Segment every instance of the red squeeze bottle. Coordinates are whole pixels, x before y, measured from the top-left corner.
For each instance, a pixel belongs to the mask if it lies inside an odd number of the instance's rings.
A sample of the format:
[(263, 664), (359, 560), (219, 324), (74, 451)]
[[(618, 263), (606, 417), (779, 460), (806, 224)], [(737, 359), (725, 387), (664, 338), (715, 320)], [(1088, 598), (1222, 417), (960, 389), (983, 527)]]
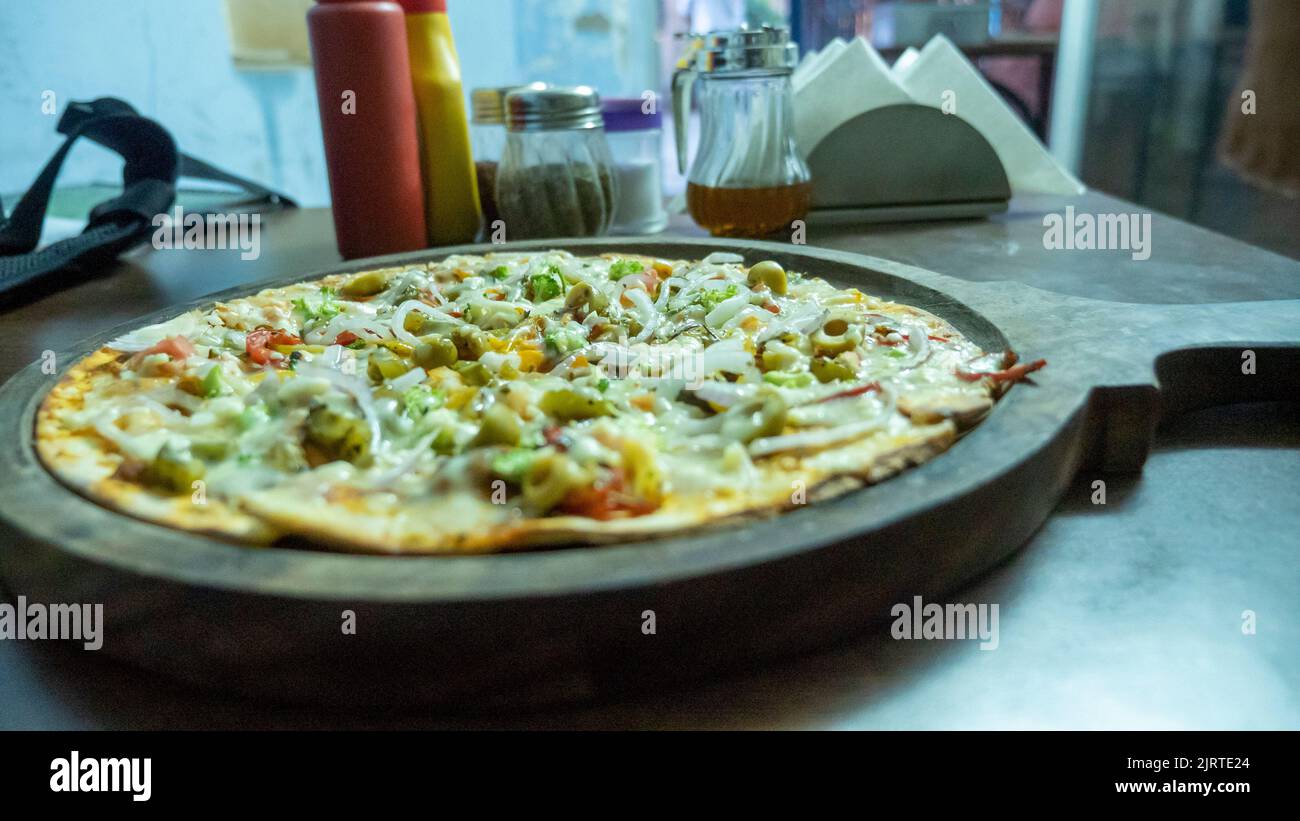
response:
[(345, 259), (426, 248), (427, 242), (420, 165), (417, 116), (409, 66), (404, 12), (397, 3), (377, 0), (319, 0), (307, 15), (338, 249)]

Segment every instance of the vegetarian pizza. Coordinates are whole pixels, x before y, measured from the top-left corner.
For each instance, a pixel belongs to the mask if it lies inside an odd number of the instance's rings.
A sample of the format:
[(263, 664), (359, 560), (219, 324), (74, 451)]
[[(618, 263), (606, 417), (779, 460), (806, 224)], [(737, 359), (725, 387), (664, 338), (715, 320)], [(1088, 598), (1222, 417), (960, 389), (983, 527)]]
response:
[(605, 542), (653, 536), (786, 509), (881, 480), (940, 453), (987, 412), (1004, 389), (1044, 363), (1017, 364), (1011, 352), (985, 352), (938, 316), (765, 262), (719, 253), (692, 262), (613, 254), (585, 257), (555, 251), (451, 256), (438, 262), (335, 275), (223, 302), (124, 335), (73, 366), (46, 397), (37, 415), (37, 450), (48, 469), (97, 502), (148, 520), (258, 545), (282, 540), (363, 552), (438, 553), (498, 551), (546, 544)]

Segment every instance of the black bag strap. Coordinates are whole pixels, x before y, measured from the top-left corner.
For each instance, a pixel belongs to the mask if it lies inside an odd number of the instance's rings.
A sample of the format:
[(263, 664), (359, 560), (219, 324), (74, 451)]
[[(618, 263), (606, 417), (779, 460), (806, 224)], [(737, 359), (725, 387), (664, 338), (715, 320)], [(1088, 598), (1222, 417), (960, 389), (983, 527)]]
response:
[[(153, 216), (168, 209), (174, 199), (179, 159), (176, 145), (170, 134), (157, 123), (138, 114), (129, 104), (114, 98), (101, 98), (89, 103), (71, 102), (58, 122), (57, 130), (68, 137), (0, 227), (0, 290), (10, 290), (39, 277), (72, 264), (109, 260), (137, 243), (148, 232)], [(77, 139), (83, 136), (123, 156), (123, 193), (96, 206), (91, 212), (88, 225), (80, 235), (62, 240), (36, 251), (49, 201), (60, 169)]]
[(180, 162), (179, 177), (198, 179), (227, 183), (239, 187), (248, 193), (252, 199), (272, 205), (277, 205), (290, 208), (296, 208), (298, 204), (290, 198), (260, 184), (216, 167), (202, 160), (180, 152), (179, 156)]
[[(90, 102), (71, 102), (61, 117), (56, 129), (67, 138), (5, 220), (0, 202), (0, 293), (16, 289), (48, 274), (73, 265), (90, 266), (110, 261), (151, 234), (154, 216), (167, 211), (175, 200), (177, 175), (213, 180), (233, 184), (264, 200), (293, 207), (293, 201), (252, 182), (180, 153), (170, 133), (155, 121), (141, 115), (125, 101), (107, 96)], [(121, 155), (124, 161), (122, 193), (93, 207), (84, 232), (37, 250), (46, 212), (61, 166), (78, 138), (84, 137)]]

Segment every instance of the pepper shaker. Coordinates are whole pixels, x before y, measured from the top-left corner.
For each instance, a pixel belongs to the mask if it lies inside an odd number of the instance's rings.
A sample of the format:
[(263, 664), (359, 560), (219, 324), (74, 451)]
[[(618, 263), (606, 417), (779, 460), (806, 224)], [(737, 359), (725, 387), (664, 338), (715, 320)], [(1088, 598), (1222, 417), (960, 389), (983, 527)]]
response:
[(498, 170), (495, 190), (497, 206), (509, 239), (597, 236), (607, 233), (614, 213), (617, 190), (610, 151), (605, 137), (599, 97), (589, 86), (555, 87), (535, 85), (512, 90), (506, 94), (506, 144)]

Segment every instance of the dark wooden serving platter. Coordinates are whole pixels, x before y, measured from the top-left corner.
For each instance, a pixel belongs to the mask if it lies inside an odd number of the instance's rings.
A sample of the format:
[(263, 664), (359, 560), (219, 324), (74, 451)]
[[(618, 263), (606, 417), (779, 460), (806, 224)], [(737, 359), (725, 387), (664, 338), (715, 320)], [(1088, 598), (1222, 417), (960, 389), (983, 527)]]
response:
[[(1300, 301), (1174, 306), (1117, 304), (1052, 294), (1015, 283), (972, 283), (885, 260), (791, 245), (733, 240), (602, 239), (513, 244), (507, 250), (561, 247), (579, 253), (638, 252), (673, 258), (699, 258), (716, 249), (741, 253), (926, 308), (944, 317), (988, 350), (1012, 347), (1025, 358), (1045, 357), (1050, 365), (1008, 393), (984, 422), (942, 456), (877, 486), (775, 517), (644, 543), (472, 557), (373, 557), (277, 548), (248, 548), (164, 528), (111, 512), (63, 486), (41, 467), (32, 447), (34, 411), (55, 380), (34, 363), (0, 387), (0, 423), (3, 427), (0, 564), (12, 591), (33, 601), (104, 603), (104, 652), (178, 679), (279, 701), (349, 704), (418, 704), (477, 709), (579, 699), (695, 678), (831, 642), (889, 620), (891, 607), (916, 595), (938, 602), (1009, 555), (1040, 526), (1078, 471), (1139, 470), (1160, 414), (1200, 405), (1300, 397)], [(476, 245), (362, 261), (210, 296), (197, 305), (319, 275), (487, 249)], [(169, 317), (192, 306), (176, 306), (92, 338), (58, 355), (59, 371), (125, 330)], [(356, 635), (343, 634), (343, 612), (355, 612)], [(1245, 350), (1255, 354), (1255, 374), (1241, 372)], [(655, 634), (642, 633), (646, 611), (654, 611)]]

